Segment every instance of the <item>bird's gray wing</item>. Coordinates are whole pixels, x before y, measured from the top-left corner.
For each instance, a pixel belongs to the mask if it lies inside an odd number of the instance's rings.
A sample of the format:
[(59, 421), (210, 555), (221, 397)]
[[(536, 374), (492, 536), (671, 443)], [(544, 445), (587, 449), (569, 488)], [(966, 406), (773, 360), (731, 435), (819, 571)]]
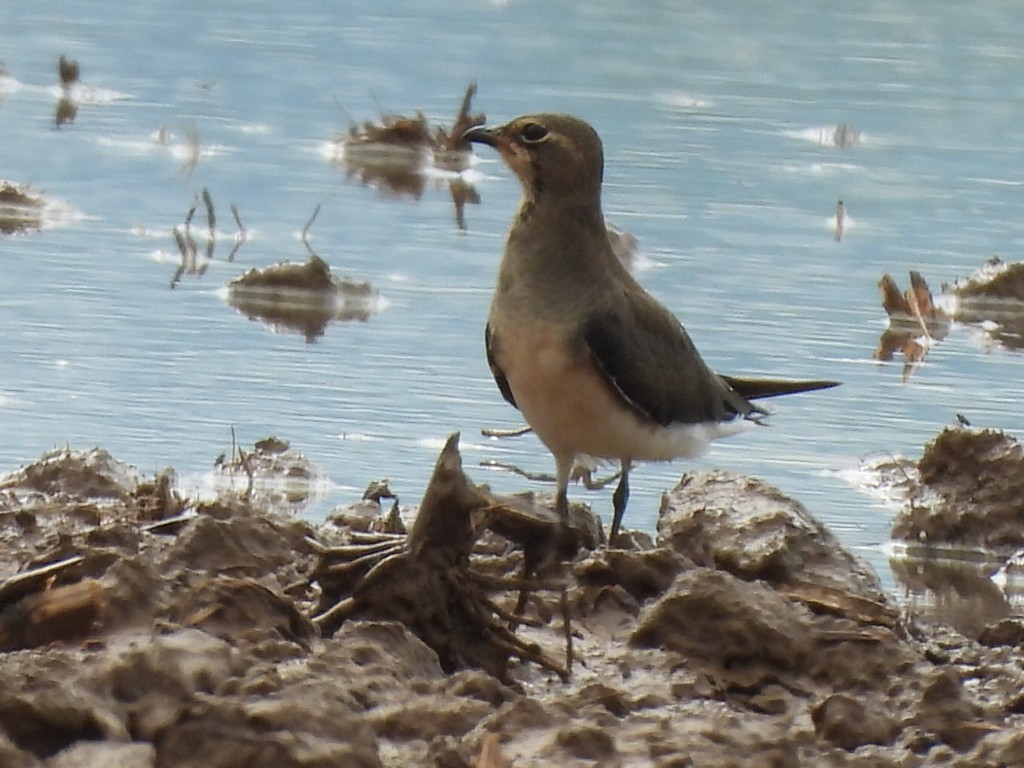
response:
[(486, 358), (494, 379), (504, 399), (514, 407), (518, 408), (506, 376), (496, 362), (493, 346), (494, 343), (489, 322), (485, 327), (485, 346)]
[(760, 411), (706, 366), (684, 328), (667, 309), (653, 301), (637, 301), (623, 304), (618, 308), (597, 312), (588, 317), (581, 327), (582, 340), (592, 359), (611, 385), (634, 410), (661, 425), (729, 421), (738, 416), (752, 415)]

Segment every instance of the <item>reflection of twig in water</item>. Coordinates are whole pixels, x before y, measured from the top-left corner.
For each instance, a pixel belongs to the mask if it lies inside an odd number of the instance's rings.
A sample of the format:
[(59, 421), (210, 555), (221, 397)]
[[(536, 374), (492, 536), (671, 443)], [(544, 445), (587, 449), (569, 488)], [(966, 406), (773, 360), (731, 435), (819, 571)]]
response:
[[(191, 242), (190, 228), (191, 222), (194, 216), (198, 203), (198, 196), (195, 196), (191, 205), (187, 212), (184, 222), (184, 230), (187, 237)], [(190, 250), (195, 251), (195, 245), (193, 240)]]
[(200, 142), (197, 128), (193, 124), (186, 129), (186, 138), (188, 149), (185, 161), (182, 166), (182, 173), (187, 176), (191, 176), (198, 162), (200, 155)]
[(207, 188), (204, 187), (201, 194), (207, 210), (207, 219), (208, 227), (207, 244), (205, 252), (206, 259), (210, 261), (213, 257), (213, 252), (215, 245), (215, 215), (212, 200)]
[(77, 115), (78, 106), (76, 102), (65, 93), (59, 98), (55, 111), (54, 122), (56, 128), (68, 123), (73, 123)]
[(80, 72), (77, 60), (69, 59), (63, 54), (59, 57), (58, 68), (58, 76), (62, 92), (55, 110), (54, 124), (58, 128), (64, 124), (74, 122), (77, 112), (78, 105), (69, 93), (70, 87), (79, 82)]
[(480, 204), (480, 197), (473, 186), (460, 177), (449, 181), (449, 190), (455, 209), (455, 216), (458, 229), (464, 232), (467, 228), (465, 218), (465, 206), (467, 202), (473, 204)]
[(206, 263), (198, 265), (198, 247), (191, 234), (190, 227), (198, 202), (198, 195), (193, 200), (192, 204), (187, 213), (182, 228), (173, 228), (172, 232), (182, 257), (181, 263), (173, 275), (170, 286), (173, 289), (185, 273), (191, 274), (202, 275), (207, 268), (210, 256), (208, 245)]
[(204, 187), (201, 194), (207, 210), (207, 217), (208, 229), (211, 235), (215, 232), (216, 220), (212, 199), (208, 190), (208, 188)]
[(230, 209), (238, 228), (235, 237), (235, 243), (227, 259), (228, 262), (232, 262), (238, 250), (247, 238), (247, 231), (242, 222), (236, 204), (230, 203)]
[[(203, 275), (213, 258), (217, 238), (216, 229), (216, 216), (213, 200), (208, 188), (204, 187), (201, 192), (194, 197), (181, 226), (174, 228), (172, 232), (181, 255), (182, 260), (171, 280), (170, 287), (174, 288), (184, 274)], [(191, 225), (201, 198), (205, 206), (207, 223), (207, 237), (202, 264), (198, 258), (198, 246), (191, 233)], [(232, 261), (241, 245), (247, 241), (247, 231), (241, 221), (237, 207), (232, 203), (230, 207), (233, 216), (239, 228), (235, 235), (235, 243), (226, 260)]]
[(240, 233), (244, 239), (247, 233), (246, 229), (240, 218), (240, 215), (238, 211), (237, 207), (233, 202), (229, 206)]
[(178, 228), (173, 228), (172, 233), (181, 254), (181, 261), (172, 278), (170, 284), (170, 288), (174, 288), (179, 281), (185, 270), (189, 262), (189, 250), (184, 238)]

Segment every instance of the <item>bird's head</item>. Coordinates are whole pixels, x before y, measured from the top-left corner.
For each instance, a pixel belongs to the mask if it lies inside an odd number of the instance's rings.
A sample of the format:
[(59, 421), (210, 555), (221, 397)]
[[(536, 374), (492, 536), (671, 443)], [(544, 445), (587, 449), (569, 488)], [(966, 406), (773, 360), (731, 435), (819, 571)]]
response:
[(518, 117), (503, 125), (495, 127), (477, 126), (463, 133), (464, 140), (488, 145), (496, 149), (504, 161), (520, 180), (528, 198), (538, 199), (552, 193), (561, 197), (568, 195), (599, 196), (603, 173), (603, 154), (602, 143), (596, 131), (585, 121), (566, 114), (544, 113)]

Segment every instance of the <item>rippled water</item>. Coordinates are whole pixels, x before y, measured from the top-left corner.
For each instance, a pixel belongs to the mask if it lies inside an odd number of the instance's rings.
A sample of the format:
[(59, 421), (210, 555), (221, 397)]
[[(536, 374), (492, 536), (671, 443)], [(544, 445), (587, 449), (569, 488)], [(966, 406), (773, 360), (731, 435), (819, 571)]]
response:
[[(468, 81), (479, 81), (475, 107), (497, 122), (531, 110), (567, 110), (591, 120), (606, 140), (606, 214), (640, 239), (640, 280), (682, 318), (706, 358), (722, 372), (841, 378), (842, 389), (778, 402), (772, 427), (717, 444), (699, 463), (640, 467), (635, 473), (628, 524), (652, 526), (660, 494), (688, 467), (723, 467), (764, 477), (794, 495), (883, 571), (890, 510), (855, 490), (846, 477), (865, 453), (914, 453), (959, 411), (977, 425), (1021, 432), (1021, 356), (958, 326), (906, 383), (899, 364), (871, 360), (885, 322), (875, 283), (887, 271), (905, 288), (907, 269), (919, 269), (934, 287), (970, 272), (993, 253), (1017, 260), (1022, 239), (1024, 9), (1016, 2), (825, 4), (663, 4), (639, 11), (623, 3), (302, 3), (108, 2), (92, 5), (11, 1), (0, 8), (0, 52), (8, 76), (0, 78), (0, 177), (32, 185), (63, 205), (52, 227), (0, 240), (0, 426), (0, 469), (11, 469), (54, 445), (101, 445), (147, 472), (171, 463), (186, 475), (200, 473), (229, 445), (232, 425), (244, 444), (270, 433), (289, 439), (325, 469), (333, 484), (313, 517), (384, 475), (404, 500), (418, 500), (444, 436), (459, 429), (470, 474), (507, 491), (524, 487), (522, 478), (474, 466), (490, 458), (549, 473), (552, 460), (533, 437), (491, 442), (479, 436), (480, 427), (518, 427), (517, 413), (502, 402), (483, 360), (482, 328), (499, 254), (519, 189), (494, 155), (482, 155), (468, 176), (482, 203), (467, 206), (465, 231), (458, 230), (446, 178), (428, 178), (417, 195), (387, 196), (330, 161), (330, 139), (354, 121), (422, 110), (431, 121), (451, 122)], [(340, 274), (372, 282), (385, 308), (365, 321), (333, 324), (314, 343), (248, 319), (224, 303), (222, 287), (249, 267), (307, 257), (299, 233), (317, 205), (322, 206), (308, 242)], [(170, 287), (180, 256), (171, 233), (205, 186), (216, 207), (218, 224), (212, 262)], [(56, 127), (58, 56), (64, 53), (82, 65), (75, 120)], [(228, 209), (234, 203), (249, 235), (229, 263), (236, 227)], [(840, 198), (848, 211), (841, 241), (834, 240), (834, 214)], [(573, 490), (607, 515), (611, 495)], [(840, 125), (854, 145), (835, 146)]]

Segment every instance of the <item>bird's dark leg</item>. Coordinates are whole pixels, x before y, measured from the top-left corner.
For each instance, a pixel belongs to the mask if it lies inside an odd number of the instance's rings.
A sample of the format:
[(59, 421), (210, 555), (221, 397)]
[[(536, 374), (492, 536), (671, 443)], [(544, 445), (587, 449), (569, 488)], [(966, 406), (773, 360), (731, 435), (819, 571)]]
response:
[(608, 541), (609, 545), (613, 545), (618, 535), (628, 499), (629, 495), (629, 486), (628, 477), (631, 466), (630, 460), (622, 460), (621, 465), (621, 474), (619, 482), (613, 494), (613, 519)]
[(555, 509), (558, 516), (560, 525), (567, 525), (569, 520), (569, 515), (567, 493), (567, 489), (562, 489), (557, 492)]
[(556, 506), (556, 511), (561, 525), (568, 526), (569, 522), (569, 513), (567, 493), (568, 485), (575, 459), (573, 455), (566, 457), (556, 457), (556, 477), (557, 483)]

